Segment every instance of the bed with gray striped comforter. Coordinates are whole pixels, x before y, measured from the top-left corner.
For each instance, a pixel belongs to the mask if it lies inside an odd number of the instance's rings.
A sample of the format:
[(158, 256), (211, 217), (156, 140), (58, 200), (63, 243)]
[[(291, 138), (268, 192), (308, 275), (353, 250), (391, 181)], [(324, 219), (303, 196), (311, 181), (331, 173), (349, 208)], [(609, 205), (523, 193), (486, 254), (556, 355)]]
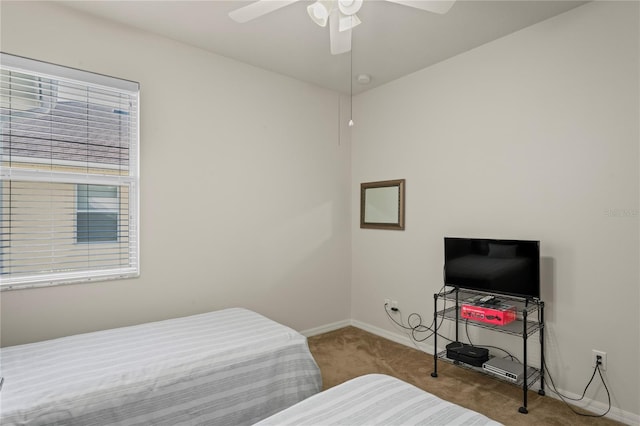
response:
[(198, 315), (72, 336), (36, 343), (7, 347), (0, 350), (0, 375), (5, 379), (0, 394), (0, 425), (178, 425), (182, 424), (233, 425), (251, 424), (319, 392), (321, 388), (320, 371), (311, 354), (304, 336), (289, 328), (246, 309), (232, 308)]
[(254, 426), (301, 426), (305, 425), (318, 426), (344, 425), (358, 426), (429, 425), (500, 426), (500, 424), (483, 415), (439, 398), (397, 378), (380, 374), (369, 374), (350, 380), (311, 397), (258, 423)]

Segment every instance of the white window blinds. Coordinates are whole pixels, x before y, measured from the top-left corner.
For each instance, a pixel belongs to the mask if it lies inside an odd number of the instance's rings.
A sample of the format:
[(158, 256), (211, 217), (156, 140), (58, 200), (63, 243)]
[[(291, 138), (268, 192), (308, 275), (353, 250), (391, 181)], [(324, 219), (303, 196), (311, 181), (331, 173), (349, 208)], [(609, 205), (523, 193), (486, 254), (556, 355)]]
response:
[(0, 109), (0, 215), (1, 235), (0, 258), (0, 289), (19, 288), (73, 282), (132, 277), (139, 275), (138, 216), (138, 109), (139, 87), (136, 83), (1, 53), (0, 59), (0, 80), (1, 86)]

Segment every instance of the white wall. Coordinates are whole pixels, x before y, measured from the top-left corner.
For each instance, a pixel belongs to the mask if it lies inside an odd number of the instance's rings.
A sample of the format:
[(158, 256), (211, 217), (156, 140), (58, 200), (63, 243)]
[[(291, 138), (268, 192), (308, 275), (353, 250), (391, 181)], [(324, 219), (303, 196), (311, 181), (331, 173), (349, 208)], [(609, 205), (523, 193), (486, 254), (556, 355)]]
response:
[[(433, 317), (433, 294), (442, 286), (443, 236), (540, 239), (543, 261), (542, 297), (546, 303), (546, 354), (548, 366), (559, 388), (580, 395), (592, 373), (591, 350), (598, 349), (608, 353), (607, 383), (613, 393), (614, 415), (639, 414), (640, 391), (639, 248), (639, 11), (637, 2), (594, 2), (363, 94), (356, 98), (352, 139), (352, 319), (384, 332), (400, 334), (383, 313), (383, 299), (397, 299), (405, 318), (411, 312), (420, 313), (428, 325)], [(358, 226), (358, 186), (361, 182), (406, 178), (406, 232), (362, 229)], [(522, 346), (519, 339), (495, 335), (482, 337), (516, 350)], [(590, 393), (598, 409), (606, 405), (606, 395), (601, 385), (596, 395)]]
[[(0, 293), (2, 346), (238, 305), (247, 306), (302, 331), (350, 318), (389, 333), (396, 333), (381, 308), (384, 297), (399, 300), (402, 312), (420, 312), (428, 323), (432, 313), (433, 294), (441, 285), (443, 235), (541, 239), (543, 260), (543, 297), (547, 303), (547, 360), (558, 387), (580, 394), (590, 373), (591, 348), (608, 352), (607, 381), (613, 392), (614, 405), (627, 412), (639, 414), (639, 296), (638, 3), (592, 3), (356, 97), (352, 152), (346, 131), (338, 141), (337, 94), (161, 38), (97, 20), (49, 3), (1, 2), (1, 51), (139, 81), (142, 87), (141, 161), (142, 179), (142, 277), (131, 280)], [(407, 178), (407, 231), (359, 230), (359, 182)], [(602, 387), (594, 398), (606, 401)]]
[(350, 163), (350, 146), (346, 130), (338, 139), (338, 94), (165, 39), (93, 18), (51, 3), (1, 2), (1, 50), (5, 52), (137, 81), (141, 83), (141, 275), (139, 279), (16, 291), (1, 292), (2, 342), (4, 346), (233, 306), (246, 306), (301, 331), (349, 319), (350, 243)]

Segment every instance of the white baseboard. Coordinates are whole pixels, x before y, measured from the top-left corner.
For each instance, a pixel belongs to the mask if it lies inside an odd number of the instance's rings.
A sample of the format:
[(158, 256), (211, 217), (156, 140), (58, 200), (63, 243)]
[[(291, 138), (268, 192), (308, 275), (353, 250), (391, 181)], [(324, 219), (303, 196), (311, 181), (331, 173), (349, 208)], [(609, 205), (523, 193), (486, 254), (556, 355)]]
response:
[(304, 335), (305, 337), (309, 337), (325, 333), (332, 331), (352, 325), (352, 320), (344, 320), (340, 321), (306, 330), (300, 331), (300, 334)]
[[(412, 348), (417, 349), (432, 355), (434, 351), (433, 345), (422, 342), (415, 342), (406, 334), (389, 331), (354, 319), (341, 321), (301, 332), (304, 335), (308, 337), (339, 329), (350, 325), (395, 342)], [(640, 415), (625, 411), (613, 406), (610, 411), (605, 417), (629, 425), (640, 425)], [(574, 405), (580, 408), (584, 408), (592, 412), (601, 413), (607, 410), (608, 405), (598, 401), (586, 399), (580, 402), (570, 401)], [(545, 394), (556, 399), (560, 399), (555, 393), (550, 390), (548, 380), (545, 380)], [(579, 398), (580, 396), (564, 390), (559, 390), (562, 394), (572, 398)]]
[[(640, 415), (631, 413), (612, 406), (610, 411), (605, 417), (629, 425), (640, 425)], [(593, 414), (603, 413), (607, 410), (608, 404), (590, 399), (584, 399), (581, 401), (567, 401), (572, 405), (581, 409), (587, 410)], [(550, 390), (548, 380), (545, 380), (545, 394), (555, 399), (562, 400), (558, 395)], [(582, 396), (571, 392), (563, 390), (559, 390), (562, 395), (569, 398), (577, 399)]]
[(412, 348), (417, 349), (432, 355), (434, 352), (433, 345), (422, 342), (414, 342), (408, 335), (400, 333), (393, 332), (356, 320), (351, 320), (351, 325), (376, 335)]

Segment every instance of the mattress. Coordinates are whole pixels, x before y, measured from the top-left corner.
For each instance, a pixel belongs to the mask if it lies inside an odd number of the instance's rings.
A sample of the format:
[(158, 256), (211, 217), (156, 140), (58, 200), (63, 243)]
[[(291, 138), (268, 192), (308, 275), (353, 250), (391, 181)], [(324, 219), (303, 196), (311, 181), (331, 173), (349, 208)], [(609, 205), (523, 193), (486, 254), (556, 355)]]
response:
[(287, 327), (246, 309), (232, 308), (198, 315), (66, 337), (37, 343), (8, 347), (0, 350), (0, 375), (5, 379), (0, 395), (0, 424), (7, 425), (178, 425), (182, 424), (233, 425), (251, 424), (321, 391), (320, 371), (311, 354), (304, 336)]
[(496, 426), (500, 424), (483, 415), (439, 398), (412, 385), (393, 377), (379, 374), (371, 374), (356, 378), (324, 391), (257, 423), (256, 426), (315, 425), (327, 426), (332, 425), (366, 426), (377, 425), (385, 426), (398, 425), (455, 425)]

